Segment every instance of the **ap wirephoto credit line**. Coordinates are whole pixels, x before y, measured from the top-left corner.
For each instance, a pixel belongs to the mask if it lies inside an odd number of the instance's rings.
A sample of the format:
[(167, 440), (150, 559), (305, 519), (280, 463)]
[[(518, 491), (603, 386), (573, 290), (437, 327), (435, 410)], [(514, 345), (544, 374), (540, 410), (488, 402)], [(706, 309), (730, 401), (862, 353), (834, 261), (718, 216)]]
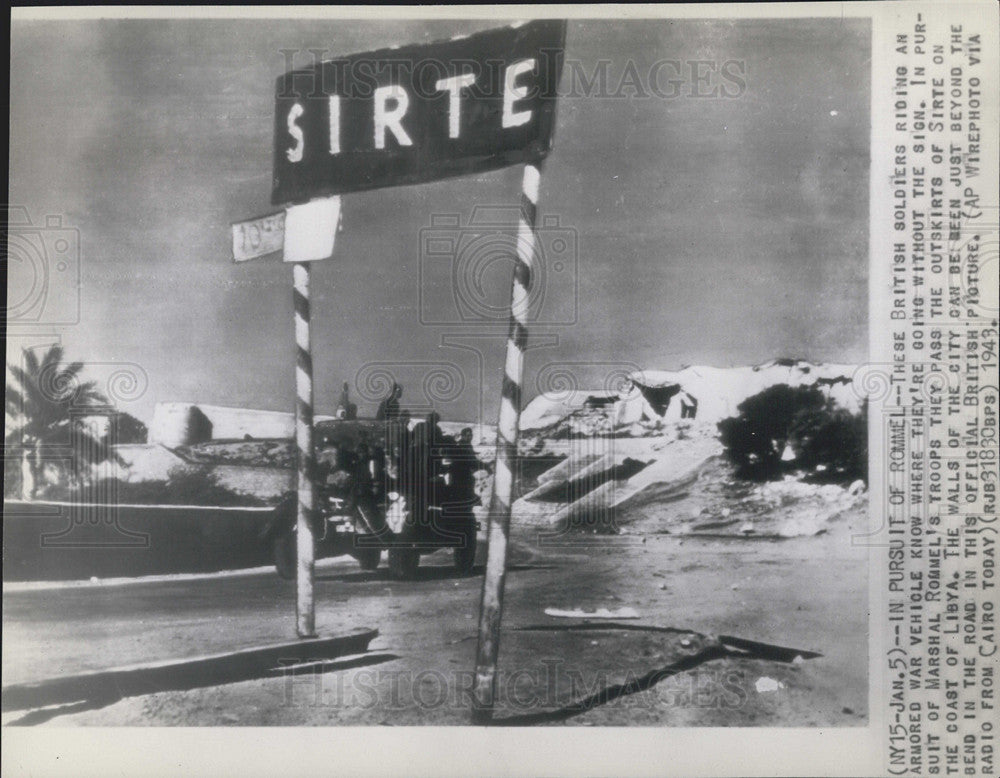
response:
[(13, 8), (11, 26), (3, 553), (3, 770), (10, 775), (706, 775), (996, 776), (996, 526), (1000, 220), (1000, 30), (996, 3), (899, 2), (640, 6)]

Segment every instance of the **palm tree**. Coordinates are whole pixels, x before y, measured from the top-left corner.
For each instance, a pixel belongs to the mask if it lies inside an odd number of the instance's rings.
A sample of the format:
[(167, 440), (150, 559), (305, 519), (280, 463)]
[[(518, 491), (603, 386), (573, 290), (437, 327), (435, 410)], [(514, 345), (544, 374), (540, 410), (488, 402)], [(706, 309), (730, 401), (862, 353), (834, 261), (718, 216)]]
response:
[(8, 364), (8, 376), (13, 377), (14, 383), (8, 381), (6, 391), (7, 441), (14, 441), (22, 456), (22, 494), (27, 500), (35, 497), (42, 482), (46, 463), (51, 463), (68, 475), (76, 486), (86, 482), (90, 465), (110, 459), (118, 462), (118, 457), (106, 442), (95, 435), (84, 422), (84, 417), (108, 413), (110, 406), (93, 381), (83, 382), (80, 377), (83, 366), (82, 362), (63, 363), (63, 347), (54, 344), (39, 359), (35, 351), (23, 350), (23, 367)]

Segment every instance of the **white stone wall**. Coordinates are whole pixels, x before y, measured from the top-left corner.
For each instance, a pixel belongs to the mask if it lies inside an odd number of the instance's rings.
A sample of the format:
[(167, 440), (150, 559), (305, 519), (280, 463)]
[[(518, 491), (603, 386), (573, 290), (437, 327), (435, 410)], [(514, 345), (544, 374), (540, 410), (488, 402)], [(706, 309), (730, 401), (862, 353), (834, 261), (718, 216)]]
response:
[[(162, 402), (156, 404), (149, 430), (149, 442), (156, 443), (172, 448), (192, 442), (188, 438), (188, 429), (192, 408), (199, 411), (212, 423), (212, 440), (241, 439), (248, 435), (254, 438), (293, 438), (295, 430), (293, 412), (271, 411), (180, 402)], [(329, 420), (330, 416), (316, 415), (315, 422)]]

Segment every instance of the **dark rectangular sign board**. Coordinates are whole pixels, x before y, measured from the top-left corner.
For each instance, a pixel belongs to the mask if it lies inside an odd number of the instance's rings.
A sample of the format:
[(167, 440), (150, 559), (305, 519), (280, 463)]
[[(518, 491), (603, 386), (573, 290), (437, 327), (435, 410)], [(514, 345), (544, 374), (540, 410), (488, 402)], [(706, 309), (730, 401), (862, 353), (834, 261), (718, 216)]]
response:
[(543, 159), (552, 149), (557, 90), (561, 73), (566, 24), (564, 20), (544, 20), (495, 29), (448, 41), (355, 54), (286, 73), (277, 80), (272, 203), (285, 205), (318, 197), (391, 186), (415, 184)]

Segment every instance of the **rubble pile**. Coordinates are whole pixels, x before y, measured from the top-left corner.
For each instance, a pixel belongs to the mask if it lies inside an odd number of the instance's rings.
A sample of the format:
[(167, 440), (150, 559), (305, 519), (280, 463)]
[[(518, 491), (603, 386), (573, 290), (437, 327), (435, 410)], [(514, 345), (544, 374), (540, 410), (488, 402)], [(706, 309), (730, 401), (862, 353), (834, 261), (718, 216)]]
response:
[(733, 536), (752, 538), (789, 538), (815, 535), (828, 530), (836, 519), (847, 511), (864, 506), (867, 501), (867, 491), (863, 482), (857, 481), (849, 486), (807, 483), (795, 475), (788, 475), (783, 480), (754, 485), (732, 479), (727, 463), (720, 460), (704, 478), (715, 481), (698, 490), (697, 498), (684, 505), (676, 506), (676, 519), (668, 531), (678, 534)]
[[(514, 522), (559, 529), (586, 527), (595, 531), (613, 531), (643, 515), (643, 506), (671, 503), (662, 531), (750, 537), (796, 537), (820, 533), (833, 519), (866, 499), (863, 482), (848, 487), (806, 483), (807, 473), (790, 474), (782, 481), (755, 485), (735, 478), (732, 467), (723, 460), (717, 423), (735, 412), (742, 401), (774, 385), (815, 386), (837, 407), (858, 413), (863, 400), (854, 383), (855, 368), (848, 365), (825, 365), (781, 358), (758, 366), (729, 368), (687, 367), (679, 371), (642, 371), (632, 374), (626, 392), (574, 391), (539, 395), (529, 403), (522, 418), (519, 452), (526, 461), (554, 458), (559, 462), (533, 479), (522, 478), (521, 496), (513, 506)], [(626, 461), (638, 466), (624, 468)]]
[(176, 454), (193, 463), (211, 465), (233, 465), (266, 467), (288, 469), (294, 466), (295, 449), (292, 441), (280, 439), (262, 440), (212, 441), (176, 448)]

